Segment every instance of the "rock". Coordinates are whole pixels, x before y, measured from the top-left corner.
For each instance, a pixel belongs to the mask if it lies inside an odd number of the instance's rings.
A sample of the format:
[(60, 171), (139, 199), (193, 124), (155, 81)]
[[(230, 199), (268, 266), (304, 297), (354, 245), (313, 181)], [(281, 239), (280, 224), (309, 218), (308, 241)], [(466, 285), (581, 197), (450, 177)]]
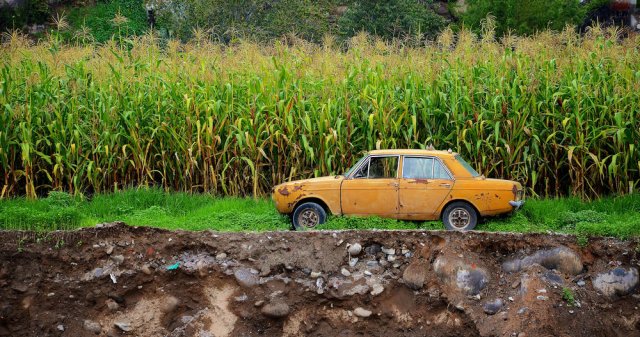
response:
[(11, 289), (19, 293), (24, 293), (30, 288), (25, 284), (13, 284), (11, 287)]
[(498, 298), (499, 299), (492, 300), (494, 301), (486, 302), (483, 306), (483, 310), (486, 314), (490, 315), (494, 315), (495, 314), (501, 310), (504, 304), (502, 300)]
[(352, 258), (351, 260), (350, 258), (349, 265), (351, 267), (355, 267), (356, 263), (357, 265), (358, 259), (359, 258)]
[(260, 301), (256, 301), (254, 304), (255, 307), (259, 307), (263, 305), (264, 303), (264, 301), (262, 300), (258, 300)]
[(372, 296), (376, 296), (380, 294), (384, 291), (384, 287), (380, 284), (377, 284), (377, 283), (372, 286), (372, 289), (370, 293)]
[(539, 295), (535, 298), (537, 298), (537, 300), (545, 301), (549, 299), (547, 296)]
[(187, 324), (191, 322), (192, 320), (193, 322), (194, 317), (189, 315), (185, 315), (181, 317), (181, 321), (183, 324)]
[(552, 285), (560, 285), (564, 284), (564, 281), (561, 276), (556, 273), (553, 271), (547, 271), (542, 275), (542, 279), (546, 282)]
[(113, 311), (117, 311), (119, 308), (119, 304), (115, 301), (112, 299), (107, 299), (105, 302), (105, 303), (109, 310)]
[(387, 257), (387, 261), (392, 262), (396, 260), (396, 259), (395, 255), (388, 255)]
[(251, 270), (246, 268), (239, 268), (241, 269), (237, 269), (234, 273), (234, 276), (239, 285), (243, 286), (244, 287), (252, 287), (258, 284), (259, 280), (258, 276), (251, 272)]
[(242, 294), (242, 295), (234, 297), (234, 300), (237, 302), (244, 302), (248, 300), (248, 296), (246, 294)]
[(341, 274), (346, 277), (352, 276), (351, 275), (351, 274), (346, 268), (342, 268), (341, 270)]
[(395, 249), (391, 248), (382, 247), (381, 251), (385, 254), (388, 255), (395, 255)]
[(378, 261), (376, 260), (370, 260), (366, 262), (367, 267), (371, 268), (376, 267), (379, 265)]
[(521, 315), (525, 313), (528, 309), (527, 307), (522, 307), (524, 308), (521, 308), (516, 312)]
[(638, 270), (635, 268), (627, 268), (618, 267), (605, 273), (598, 274), (593, 280), (593, 286), (606, 296), (614, 298), (624, 296), (630, 294), (635, 289), (639, 282)]
[(180, 303), (179, 299), (173, 296), (169, 296), (164, 299), (160, 306), (160, 310), (165, 313), (169, 313), (174, 311)]
[(114, 249), (114, 246), (112, 245), (108, 245), (106, 249), (105, 248), (105, 252), (107, 255), (111, 255)]
[(63, 325), (62, 324), (58, 324), (60, 325), (57, 325), (57, 330), (59, 331), (63, 331), (61, 332), (65, 331), (65, 329)]
[(576, 282), (577, 285), (581, 287), (583, 287), (587, 284), (586, 283), (584, 280), (580, 280)]
[(222, 260), (226, 259), (227, 258), (227, 254), (223, 252), (219, 253), (215, 256), (215, 259), (219, 261)]
[(149, 275), (153, 272), (152, 271), (149, 265), (146, 264), (141, 267), (141, 270), (144, 274)]
[(261, 310), (262, 314), (268, 317), (275, 318), (280, 318), (288, 316), (290, 310), (289, 306), (285, 303), (281, 301), (275, 301), (277, 302), (272, 302), (264, 306)]
[(310, 275), (310, 277), (315, 279), (316, 278), (320, 277), (322, 275), (321, 272), (311, 272)]
[(380, 252), (381, 252), (381, 246), (378, 244), (373, 244), (369, 246), (368, 246), (364, 249), (366, 254), (374, 256)]
[(121, 330), (127, 332), (129, 332), (133, 330), (133, 328), (130, 323), (124, 322), (115, 322), (114, 325)]
[(362, 250), (362, 246), (358, 243), (353, 243), (355, 244), (348, 245), (348, 253), (353, 256), (356, 256), (360, 254)]
[(473, 265), (469, 265), (458, 259), (441, 256), (437, 258), (434, 264), (434, 270), (443, 283), (456, 287), (467, 295), (476, 295), (487, 285), (489, 281), (487, 272), (482, 268), (474, 264)]
[(84, 329), (95, 334), (97, 334), (101, 333), (102, 328), (100, 324), (94, 321), (90, 320), (84, 320), (83, 325)]
[(110, 257), (116, 264), (122, 264), (120, 263), (124, 262), (124, 256), (122, 255), (115, 255)]
[(514, 259), (504, 262), (502, 266), (503, 270), (507, 272), (517, 272), (527, 268), (535, 264), (538, 264), (548, 269), (554, 269), (566, 274), (577, 275), (582, 271), (583, 267), (580, 257), (572, 250), (566, 247), (558, 247), (552, 249), (542, 250), (521, 259)]
[(372, 273), (370, 271), (366, 270), (362, 273), (364, 273), (364, 275), (368, 276), (372, 276)]
[(402, 278), (407, 286), (412, 289), (417, 290), (422, 288), (427, 275), (427, 269), (425, 265), (421, 263), (414, 262), (405, 268)]
[(356, 307), (358, 308), (354, 309), (353, 314), (359, 317), (366, 318), (370, 316), (371, 316), (372, 312), (361, 307)]
[(98, 278), (102, 276), (104, 272), (103, 269), (104, 268), (97, 267), (99, 268), (95, 268), (93, 272), (94, 277)]

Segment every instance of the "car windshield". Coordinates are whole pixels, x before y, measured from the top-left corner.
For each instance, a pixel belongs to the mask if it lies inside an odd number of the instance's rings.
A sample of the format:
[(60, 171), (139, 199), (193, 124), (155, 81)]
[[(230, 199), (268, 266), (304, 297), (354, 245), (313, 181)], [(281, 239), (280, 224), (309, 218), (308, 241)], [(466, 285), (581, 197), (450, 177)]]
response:
[(368, 156), (366, 156), (366, 155), (362, 158), (347, 171), (344, 175), (346, 177), (350, 176), (353, 172)]
[(455, 158), (473, 177), (477, 177), (481, 175), (468, 163), (459, 155), (456, 155)]

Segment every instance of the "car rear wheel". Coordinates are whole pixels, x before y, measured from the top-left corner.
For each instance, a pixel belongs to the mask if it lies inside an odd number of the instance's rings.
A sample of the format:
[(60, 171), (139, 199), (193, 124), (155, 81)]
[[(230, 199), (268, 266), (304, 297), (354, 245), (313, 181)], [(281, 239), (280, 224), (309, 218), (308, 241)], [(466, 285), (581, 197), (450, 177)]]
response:
[(326, 221), (327, 216), (326, 212), (323, 207), (316, 203), (312, 202), (308, 202), (300, 205), (296, 208), (293, 214), (292, 219), (295, 230), (303, 230), (312, 229)]
[(465, 202), (453, 202), (445, 208), (442, 216), (442, 220), (447, 230), (464, 231), (474, 229), (478, 221), (478, 214), (472, 206)]

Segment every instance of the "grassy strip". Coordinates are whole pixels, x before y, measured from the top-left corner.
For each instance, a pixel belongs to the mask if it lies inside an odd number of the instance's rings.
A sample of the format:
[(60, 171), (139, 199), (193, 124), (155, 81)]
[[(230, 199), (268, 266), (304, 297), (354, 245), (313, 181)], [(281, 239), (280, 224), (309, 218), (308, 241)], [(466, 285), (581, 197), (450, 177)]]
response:
[[(269, 199), (219, 198), (203, 194), (166, 193), (158, 189), (131, 189), (117, 193), (97, 195), (90, 200), (59, 192), (52, 192), (47, 199), (31, 200), (20, 198), (0, 201), (0, 228), (39, 230), (73, 229), (98, 223), (121, 220), (131, 225), (143, 225), (169, 229), (235, 231), (253, 231), (286, 230), (290, 228), (290, 222), (287, 217), (277, 213)], [(591, 202), (585, 202), (575, 198), (529, 200), (524, 208), (513, 216), (490, 219), (480, 224), (476, 229), (487, 231), (538, 232), (554, 232), (575, 234), (583, 237), (597, 235), (627, 238), (640, 235), (640, 194), (626, 196), (602, 198)], [(372, 217), (368, 218), (350, 217), (332, 217), (321, 229), (443, 229), (441, 222), (410, 222)]]

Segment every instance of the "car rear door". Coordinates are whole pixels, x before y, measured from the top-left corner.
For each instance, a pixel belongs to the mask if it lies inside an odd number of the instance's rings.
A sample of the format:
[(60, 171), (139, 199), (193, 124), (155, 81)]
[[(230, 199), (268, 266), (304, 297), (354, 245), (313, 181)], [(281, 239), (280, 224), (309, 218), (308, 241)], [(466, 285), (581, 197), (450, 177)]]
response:
[(436, 212), (438, 208), (449, 194), (454, 184), (453, 177), (443, 164), (437, 157), (417, 156), (403, 156), (403, 161), (401, 177), (399, 180), (399, 218), (404, 219), (429, 220), (437, 219)]
[(399, 156), (372, 156), (366, 161), (347, 179), (343, 180), (341, 187), (341, 199), (342, 213), (349, 215), (376, 215), (384, 217), (396, 217), (398, 212), (398, 189), (399, 185), (398, 180)]

